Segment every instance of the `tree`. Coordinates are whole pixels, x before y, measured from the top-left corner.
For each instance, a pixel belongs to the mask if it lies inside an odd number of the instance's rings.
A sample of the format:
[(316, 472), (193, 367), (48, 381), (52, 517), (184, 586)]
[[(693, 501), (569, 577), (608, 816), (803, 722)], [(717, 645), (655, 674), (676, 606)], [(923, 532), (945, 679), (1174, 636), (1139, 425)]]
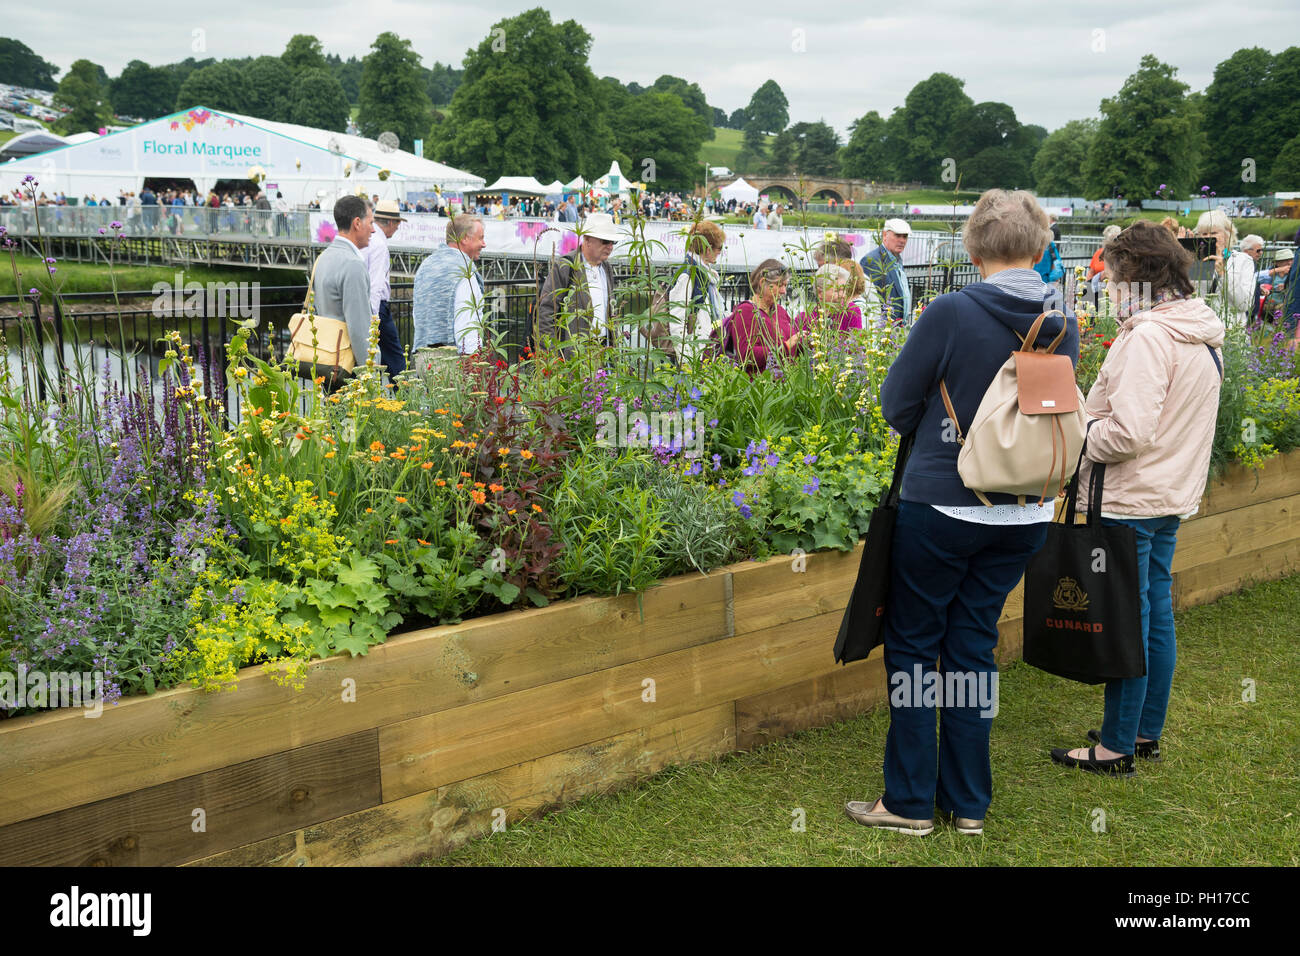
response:
[(839, 159), (841, 177), (868, 180), (890, 180), (894, 175), (886, 134), (886, 123), (876, 111), (870, 111), (851, 124), (849, 142), (840, 150)]
[(1269, 75), (1274, 59), (1271, 53), (1258, 47), (1239, 50), (1216, 66), (1213, 79), (1206, 91), (1204, 119), (1207, 130), (1212, 131), (1200, 178), (1218, 193), (1235, 194), (1241, 189), (1242, 157), (1260, 157), (1271, 151), (1266, 144), (1270, 131), (1256, 114), (1259, 104), (1268, 102)]
[(288, 121), (300, 125), (342, 132), (346, 130), (351, 108), (342, 86), (332, 71), (326, 68), (304, 70), (294, 79), (288, 98)]
[(729, 128), (737, 130), (743, 130), (746, 126), (748, 117), (745, 109), (743, 107), (736, 110), (731, 113), (727, 124)]
[(1098, 121), (1090, 118), (1070, 121), (1049, 135), (1038, 150), (1031, 167), (1037, 194), (1044, 196), (1072, 196), (1085, 192), (1084, 166), (1097, 133)]
[(200, 105), (213, 109), (229, 112), (246, 113), (249, 105), (249, 92), (243, 73), (229, 63), (221, 62), (194, 70), (180, 86), (174, 110), (181, 110)]
[(1300, 133), (1284, 145), (1271, 164), (1271, 181), (1278, 191), (1295, 191), (1300, 190)]
[(779, 132), (771, 142), (771, 155), (767, 165), (767, 171), (776, 174), (788, 173), (795, 168), (795, 157), (798, 143), (793, 127)]
[(346, 61), (334, 54), (326, 55), (327, 63), (342, 87), (350, 103), (355, 104), (359, 97), (360, 82), (363, 68), (361, 61), (354, 56), (349, 57)]
[(712, 110), (708, 105), (701, 89), (697, 83), (689, 83), (684, 79), (669, 75), (661, 75), (650, 89), (656, 92), (674, 93), (692, 112), (698, 121), (703, 139), (714, 139), (712, 118)]
[(959, 167), (962, 185), (980, 189), (997, 187), (1008, 189), (1027, 188), (1030, 184), (1029, 166), (1025, 161), (1021, 153), (1005, 145), (987, 147), (963, 162)]
[(815, 176), (831, 176), (837, 168), (837, 156), (840, 145), (838, 137), (833, 128), (820, 119), (817, 123), (799, 123), (796, 128), (796, 137), (798, 145), (795, 167), (800, 174)]
[[(270, 56), (256, 58), (244, 71), (245, 80), (248, 93), (248, 113), (267, 120), (288, 122), (296, 104), (293, 92), (295, 78), (281, 58)], [(320, 70), (308, 70), (298, 75), (317, 74)]]
[(151, 66), (139, 60), (131, 60), (121, 74), (110, 83), (110, 97), (115, 111), (118, 115), (149, 120), (168, 114), (173, 110), (179, 88), (179, 84), (172, 72), (164, 68)]
[(410, 148), (414, 140), (423, 136), (431, 122), (431, 106), (422, 74), (419, 55), (411, 48), (410, 41), (399, 38), (396, 34), (386, 31), (378, 35), (371, 45), (371, 52), (362, 61), (363, 69), (358, 101), (359, 110), (358, 125), (363, 135), (374, 138), (386, 131), (394, 132), (403, 146)]
[(66, 134), (98, 129), (107, 125), (111, 118), (111, 107), (108, 101), (108, 92), (99, 79), (101, 69), (88, 60), (80, 59), (73, 63), (67, 75), (60, 81), (54, 96), (54, 104), (70, 109), (55, 125), (56, 131)]
[(628, 96), (619, 112), (613, 116), (614, 146), (630, 159), (631, 167), (623, 169), (626, 174), (653, 184), (650, 189), (688, 190), (704, 173), (697, 161), (700, 148), (705, 140), (699, 124), (692, 121), (694, 114), (675, 94), (650, 90), (638, 96)]
[(888, 133), (896, 171), (901, 179), (918, 182), (937, 183), (941, 181), (944, 159), (949, 158), (946, 148), (949, 129), (953, 121), (973, 101), (963, 92), (964, 82), (946, 73), (936, 73), (914, 86), (907, 96), (903, 107), (895, 111), (888, 122)]
[(769, 79), (758, 88), (753, 95), (749, 104), (745, 109), (747, 129), (750, 125), (756, 125), (759, 132), (778, 133), (785, 129), (789, 122), (788, 101), (778, 84), (773, 80)]
[(1139, 69), (1127, 79), (1116, 97), (1103, 99), (1100, 106), (1103, 117), (1084, 166), (1087, 199), (1120, 196), (1133, 200), (1154, 197), (1159, 186), (1165, 183), (1174, 195), (1187, 195), (1193, 188), (1198, 168), (1201, 136), (1196, 105), (1186, 97), (1187, 85), (1175, 79), (1176, 69), (1148, 54), (1142, 57)]
[(290, 39), (281, 57), (286, 67), (295, 75), (307, 69), (324, 69), (328, 67), (319, 39), (312, 35), (297, 34)]
[(57, 85), (54, 76), (59, 72), (60, 68), (39, 56), (19, 40), (11, 38), (0, 38), (0, 83), (43, 90), (55, 90)]
[(442, 105), (449, 104), (463, 77), (463, 70), (454, 69), (450, 64), (445, 66), (439, 62), (435, 62), (429, 73), (429, 79), (427, 92), (431, 102), (436, 105)]
[(715, 128), (727, 128), (729, 120), (728, 115), (723, 109), (715, 107), (711, 107), (712, 113), (712, 126)]
[(1012, 106), (999, 102), (985, 102), (968, 106), (959, 112), (953, 120), (946, 146), (947, 154), (955, 158), (959, 165), (965, 160), (990, 147), (1000, 146), (1012, 141), (1021, 128)]
[(735, 160), (737, 171), (748, 172), (756, 172), (762, 167), (766, 159), (767, 147), (767, 140), (756, 124), (750, 122), (745, 128), (742, 146)]

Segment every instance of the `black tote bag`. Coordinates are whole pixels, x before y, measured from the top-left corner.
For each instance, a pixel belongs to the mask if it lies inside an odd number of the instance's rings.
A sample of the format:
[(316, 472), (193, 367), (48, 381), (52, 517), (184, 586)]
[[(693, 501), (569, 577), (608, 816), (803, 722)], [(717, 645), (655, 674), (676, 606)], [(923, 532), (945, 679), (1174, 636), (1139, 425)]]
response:
[(892, 543), (903, 473), (914, 442), (914, 433), (900, 439), (890, 488), (871, 515), (858, 575), (845, 612), (834, 647), (835, 661), (845, 664), (866, 658), (873, 648), (883, 643), (884, 608), (889, 594)]
[(1075, 524), (1078, 490), (1078, 471), (1067, 490), (1064, 521), (1050, 524), (1045, 546), (1028, 562), (1024, 580), (1023, 660), (1028, 664), (1061, 677), (1088, 684), (1146, 676), (1146, 662), (1141, 631), (1136, 532), (1128, 526), (1101, 526), (1100, 516), (1105, 464), (1094, 464), (1091, 475), (1087, 524)]

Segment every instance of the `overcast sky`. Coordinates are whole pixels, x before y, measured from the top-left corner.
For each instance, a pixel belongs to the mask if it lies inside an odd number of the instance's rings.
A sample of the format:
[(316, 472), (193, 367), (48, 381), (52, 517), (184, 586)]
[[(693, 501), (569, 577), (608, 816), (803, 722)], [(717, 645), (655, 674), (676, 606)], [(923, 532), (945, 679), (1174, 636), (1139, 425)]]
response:
[[(824, 119), (843, 134), (853, 120), (872, 108), (887, 117), (916, 82), (939, 70), (960, 77), (973, 101), (1007, 101), (1022, 121), (1054, 129), (1071, 119), (1097, 115), (1100, 99), (1115, 93), (1147, 52), (1177, 67), (1180, 80), (1201, 91), (1210, 83), (1215, 65), (1239, 48), (1259, 45), (1275, 53), (1300, 42), (1300, 5), (1293, 0), (1143, 2), (1139, 0), (1090, 0), (1086, 2), (921, 0), (891, 4), (863, 0), (792, 3), (788, 0), (712, 4), (695, 0), (657, 0), (632, 3), (568, 0), (543, 4), (557, 22), (574, 19), (592, 35), (590, 62), (593, 72), (647, 85), (666, 72), (700, 84), (710, 104), (730, 112), (744, 105), (761, 82), (775, 78), (790, 100), (791, 121)], [(328, 54), (365, 56), (374, 35), (387, 29), (409, 39), (427, 67), (435, 61), (460, 65), (466, 51), (488, 35), (494, 22), (530, 8), (526, 0), (474, 0), (474, 5), (417, 0), (274, 0), (228, 0), (199, 7), (155, 0), (131, 0), (125, 7), (96, 0), (58, 0), (28, 6), (3, 29), (64, 70), (77, 58), (90, 58), (115, 76), (131, 58), (157, 64), (194, 57), (280, 54), (293, 33), (315, 33)], [(191, 53), (199, 29), (207, 50)]]

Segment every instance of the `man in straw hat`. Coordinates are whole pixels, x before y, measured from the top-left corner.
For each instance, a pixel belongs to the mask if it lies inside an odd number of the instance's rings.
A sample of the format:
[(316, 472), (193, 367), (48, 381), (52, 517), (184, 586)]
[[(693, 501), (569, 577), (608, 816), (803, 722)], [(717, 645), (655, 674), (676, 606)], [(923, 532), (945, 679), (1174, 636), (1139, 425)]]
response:
[(374, 205), (374, 228), (368, 245), (363, 251), (370, 279), (370, 313), (379, 317), (379, 344), (381, 362), (387, 369), (391, 378), (405, 370), (404, 351), (397, 328), (390, 311), (390, 257), (388, 241), (396, 232), (404, 220), (396, 200), (383, 200)]
[[(613, 272), (607, 261), (615, 246), (622, 237), (608, 213), (590, 213), (581, 232), (581, 245), (577, 252), (553, 264), (542, 288), (538, 310), (538, 331), (541, 337), (563, 342), (585, 334), (599, 335), (608, 345), (613, 342)], [(563, 346), (560, 351), (566, 358), (572, 354), (572, 348)]]

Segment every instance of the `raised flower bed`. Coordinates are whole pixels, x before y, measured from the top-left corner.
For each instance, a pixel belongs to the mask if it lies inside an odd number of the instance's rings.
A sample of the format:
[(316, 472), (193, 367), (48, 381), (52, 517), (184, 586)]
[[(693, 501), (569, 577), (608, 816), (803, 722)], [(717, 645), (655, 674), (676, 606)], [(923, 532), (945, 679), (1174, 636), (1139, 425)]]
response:
[[(395, 864), (442, 852), (547, 808), (635, 781), (668, 765), (705, 760), (881, 704), (885, 686), (880, 654), (844, 668), (832, 663), (831, 648), (859, 553), (819, 552), (800, 558), (783, 557), (669, 579), (638, 597), (577, 598), (540, 609), (509, 612), (392, 638), (362, 658), (336, 657), (312, 662), (302, 692), (279, 686), (256, 667), (243, 671), (236, 694), (179, 689), (125, 700), (96, 720), (68, 711), (0, 722), (0, 864)], [(1250, 582), (1300, 569), (1300, 451), (1268, 461), (1261, 473), (1236, 467), (1209, 488), (1198, 516), (1183, 525), (1174, 564), (1176, 605), (1204, 603)], [(1004, 663), (1020, 656), (1019, 591), (1003, 611), (999, 657)]]

